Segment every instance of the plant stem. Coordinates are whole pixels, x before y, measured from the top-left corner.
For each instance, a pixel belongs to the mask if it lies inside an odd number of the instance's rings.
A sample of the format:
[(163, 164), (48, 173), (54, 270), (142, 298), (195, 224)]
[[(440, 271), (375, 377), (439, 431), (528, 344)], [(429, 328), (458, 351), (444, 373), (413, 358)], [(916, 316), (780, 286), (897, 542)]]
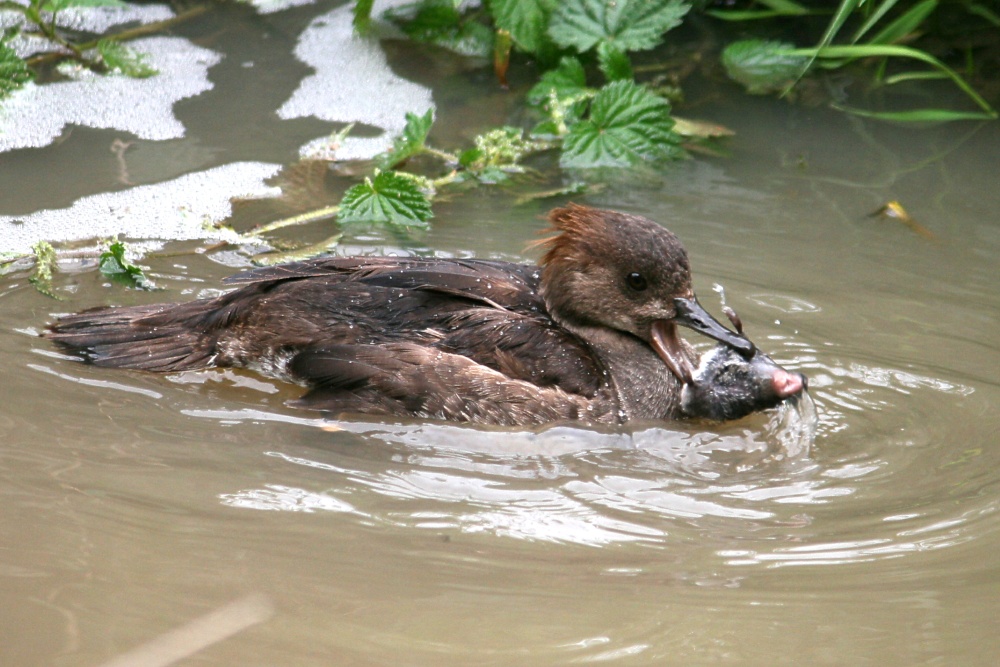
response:
[(80, 44), (79, 48), (84, 51), (95, 48), (100, 39), (109, 39), (121, 42), (131, 40), (145, 35), (159, 32), (167, 28), (200, 15), (209, 10), (208, 6), (203, 5), (193, 7), (171, 18), (160, 21), (139, 26)]
[(436, 157), (448, 163), (458, 163), (460, 159), (456, 155), (437, 149), (425, 145), (422, 150), (427, 153)]
[[(159, 32), (178, 23), (186, 21), (208, 11), (208, 6), (196, 6), (168, 19), (143, 25), (114, 34), (106, 37), (120, 42), (135, 39), (142, 36)], [(88, 62), (83, 54), (87, 51), (96, 47), (101, 38), (96, 39), (76, 45), (66, 41), (54, 31), (54, 22), (50, 30), (46, 30), (45, 23), (38, 23), (39, 28), (47, 39), (71, 51), (73, 57), (86, 63)], [(34, 66), (57, 60), (66, 56), (65, 53), (48, 52), (39, 54), (26, 59), (29, 66)]]
[(287, 227), (307, 223), (334, 216), (339, 211), (340, 205), (334, 205), (275, 221), (242, 234), (243, 238), (254, 238), (273, 231)]
[(334, 235), (318, 243), (294, 250), (280, 253), (264, 253), (253, 256), (251, 259), (254, 263), (268, 265), (272, 265), (309, 258), (322, 253), (332, 247), (338, 244), (342, 236), (341, 232)]

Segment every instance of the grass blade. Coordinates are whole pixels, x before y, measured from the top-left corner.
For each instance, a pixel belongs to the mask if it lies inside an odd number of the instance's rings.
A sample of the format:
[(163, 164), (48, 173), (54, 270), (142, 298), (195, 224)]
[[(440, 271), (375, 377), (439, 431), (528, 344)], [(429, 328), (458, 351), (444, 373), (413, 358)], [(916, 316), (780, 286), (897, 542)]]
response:
[(820, 48), (796, 49), (783, 52), (788, 55), (804, 56), (812, 58), (827, 58), (852, 60), (861, 58), (878, 57), (897, 57), (914, 59), (930, 65), (948, 77), (991, 118), (997, 118), (997, 112), (959, 75), (949, 67), (929, 54), (913, 48), (899, 45), (854, 45), (850, 46), (829, 46)]

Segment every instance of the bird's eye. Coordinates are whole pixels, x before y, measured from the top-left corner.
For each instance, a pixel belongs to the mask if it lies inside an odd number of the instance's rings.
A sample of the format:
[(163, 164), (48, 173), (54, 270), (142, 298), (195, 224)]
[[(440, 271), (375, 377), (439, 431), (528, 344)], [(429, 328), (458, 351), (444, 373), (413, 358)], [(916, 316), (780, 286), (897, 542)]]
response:
[(644, 291), (648, 286), (646, 278), (641, 274), (637, 272), (632, 272), (626, 276), (626, 282), (629, 288), (635, 291)]

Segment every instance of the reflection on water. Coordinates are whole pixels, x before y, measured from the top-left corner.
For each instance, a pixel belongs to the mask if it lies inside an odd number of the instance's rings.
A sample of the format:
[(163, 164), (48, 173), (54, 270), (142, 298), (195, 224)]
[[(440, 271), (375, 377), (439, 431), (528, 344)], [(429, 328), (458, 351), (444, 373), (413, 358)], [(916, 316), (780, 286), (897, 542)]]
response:
[[(567, 426), (528, 431), (489, 429), (433, 423), (378, 425), (367, 423), (313, 421), (315, 427), (358, 434), (373, 447), (380, 442), (406, 449), (405, 466), (375, 471), (345, 468), (324, 461), (272, 451), (265, 455), (330, 473), (330, 490), (318, 493), (274, 483), (219, 496), (224, 504), (235, 507), (269, 510), (354, 512), (369, 519), (401, 526), (491, 533), (510, 537), (592, 545), (638, 541), (662, 545), (669, 539), (666, 530), (647, 525), (651, 515), (667, 518), (729, 517), (739, 519), (767, 519), (769, 512), (729, 505), (701, 495), (711, 488), (698, 480), (717, 480), (728, 470), (739, 471), (772, 464), (788, 470), (792, 461), (807, 457), (816, 419), (811, 399), (806, 395), (801, 401), (783, 404), (762, 426), (718, 428), (714, 431), (672, 430), (660, 426), (629, 432), (600, 433)], [(360, 511), (347, 500), (370, 492), (399, 500), (416, 499), (434, 501), (435, 510), (424, 509), (410, 516), (404, 511), (381, 517)], [(267, 413), (245, 410), (235, 412), (195, 410), (187, 414), (233, 423), (240, 420), (271, 420)], [(642, 476), (621, 475), (623, 469)]]
[[(889, 461), (823, 463), (809, 454), (817, 432), (836, 433), (848, 420), (840, 408), (861, 412), (903, 409), (897, 397), (864, 387), (877, 387), (907, 396), (916, 391), (966, 396), (971, 387), (892, 369), (866, 367), (822, 368), (807, 350), (789, 364), (824, 379), (822, 421), (810, 395), (785, 403), (770, 414), (712, 428), (648, 426), (625, 432), (597, 432), (564, 425), (536, 430), (490, 429), (434, 423), (369, 423), (298, 417), (252, 410), (185, 410), (185, 414), (232, 424), (244, 422), (291, 422), (328, 432), (331, 439), (345, 433), (359, 436), (364, 447), (387, 446), (398, 453), (385, 469), (352, 468), (330, 462), (320, 451), (314, 456), (293, 455), (276, 449), (264, 453), (285, 463), (325, 472), (326, 487), (320, 492), (274, 482), (219, 495), (223, 505), (245, 509), (350, 513), (369, 523), (403, 528), (482, 533), (522, 539), (595, 546), (633, 542), (663, 549), (671, 548), (677, 521), (710, 542), (728, 519), (738, 534), (812, 524), (808, 507), (829, 504), (856, 493), (870, 475), (884, 473)], [(962, 526), (994, 510), (993, 506), (962, 511), (955, 519), (929, 521), (921, 512), (883, 517), (885, 523), (904, 522), (880, 537), (837, 542), (818, 541), (763, 550), (720, 548), (717, 553), (727, 565), (829, 564), (866, 561), (945, 547), (971, 539)], [(362, 499), (371, 493), (397, 501), (382, 513), (361, 509), (374, 503)], [(419, 510), (409, 511), (407, 501), (420, 501)], [(800, 506), (800, 512), (788, 518), (788, 506)]]

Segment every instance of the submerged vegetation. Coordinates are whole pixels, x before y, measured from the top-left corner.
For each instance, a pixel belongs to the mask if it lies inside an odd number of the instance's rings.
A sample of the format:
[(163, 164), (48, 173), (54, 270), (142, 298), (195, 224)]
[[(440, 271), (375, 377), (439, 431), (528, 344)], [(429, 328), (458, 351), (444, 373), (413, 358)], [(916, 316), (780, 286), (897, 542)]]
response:
[[(83, 41), (78, 40), (62, 28), (59, 19), (61, 13), (68, 9), (104, 7), (124, 7), (125, 3), (120, 0), (28, 0), (24, 3), (13, 0), (0, 0), (0, 9), (20, 16), (20, 21), (15, 27), (0, 33), (0, 101), (35, 77), (35, 67), (43, 62), (52, 60), (76, 62), (93, 71), (101, 73), (116, 72), (130, 77), (143, 78), (154, 75), (158, 72), (145, 62), (147, 58), (121, 42), (130, 36), (125, 34)], [(9, 44), (19, 37), (34, 38), (47, 46), (34, 48), (37, 54), (24, 58)]]
[[(653, 167), (709, 147), (712, 139), (731, 133), (726, 129), (673, 116), (673, 107), (683, 96), (681, 88), (695, 61), (715, 64), (715, 71), (744, 87), (747, 93), (781, 95), (795, 102), (803, 86), (816, 83), (830, 70), (849, 71), (872, 88), (887, 88), (910, 81), (938, 79), (956, 87), (968, 101), (968, 108), (865, 109), (840, 97), (826, 100), (845, 112), (893, 121), (994, 120), (998, 114), (974, 84), (985, 71), (976, 58), (985, 50), (996, 60), (1000, 19), (992, 4), (973, 0), (841, 0), (837, 6), (815, 0), (749, 0), (715, 4), (704, 0), (491, 0), (469, 4), (454, 0), (419, 0), (372, 17), (373, 0), (353, 2), (354, 31), (365, 36), (378, 18), (393, 22), (410, 40), (433, 45), (492, 68), (500, 86), (508, 87), (512, 63), (519, 77), (531, 71), (536, 80), (518, 87), (524, 103), (518, 126), (487, 127), (465, 147), (445, 149), (429, 142), (434, 120), (433, 110), (414, 109), (406, 115), (405, 129), (388, 151), (375, 157), (338, 203), (268, 224), (242, 235), (255, 240), (282, 227), (335, 218), (342, 228), (355, 224), (384, 224), (405, 232), (426, 227), (433, 216), (432, 201), (446, 188), (501, 184), (539, 164), (534, 155), (547, 152), (553, 159), (541, 164), (561, 168), (564, 186), (538, 196), (575, 192), (600, 183), (611, 171)], [(123, 6), (119, 0), (0, 0), (0, 12), (12, 12), (21, 18), (0, 36), (0, 100), (29, 83), (42, 63), (68, 59), (96, 72), (115, 72), (134, 77), (154, 76), (157, 72), (122, 42), (163, 26), (145, 27), (84, 40), (60, 27), (59, 16), (66, 9)], [(715, 38), (695, 54), (660, 63), (650, 51), (670, 44), (669, 32), (683, 26), (705, 33), (708, 21)], [(132, 287), (151, 287), (140, 269), (126, 260), (126, 246), (114, 242), (100, 255), (100, 271)], [(49, 244), (35, 246), (36, 272), (33, 282), (48, 294), (55, 252)], [(51, 48), (30, 56), (20, 55), (14, 44), (26, 38), (47, 42)], [(340, 239), (340, 231), (325, 241), (299, 250), (304, 254), (322, 252)], [(290, 253), (273, 253), (260, 261), (282, 261)], [(350, 125), (331, 138), (333, 145), (351, 131)]]

